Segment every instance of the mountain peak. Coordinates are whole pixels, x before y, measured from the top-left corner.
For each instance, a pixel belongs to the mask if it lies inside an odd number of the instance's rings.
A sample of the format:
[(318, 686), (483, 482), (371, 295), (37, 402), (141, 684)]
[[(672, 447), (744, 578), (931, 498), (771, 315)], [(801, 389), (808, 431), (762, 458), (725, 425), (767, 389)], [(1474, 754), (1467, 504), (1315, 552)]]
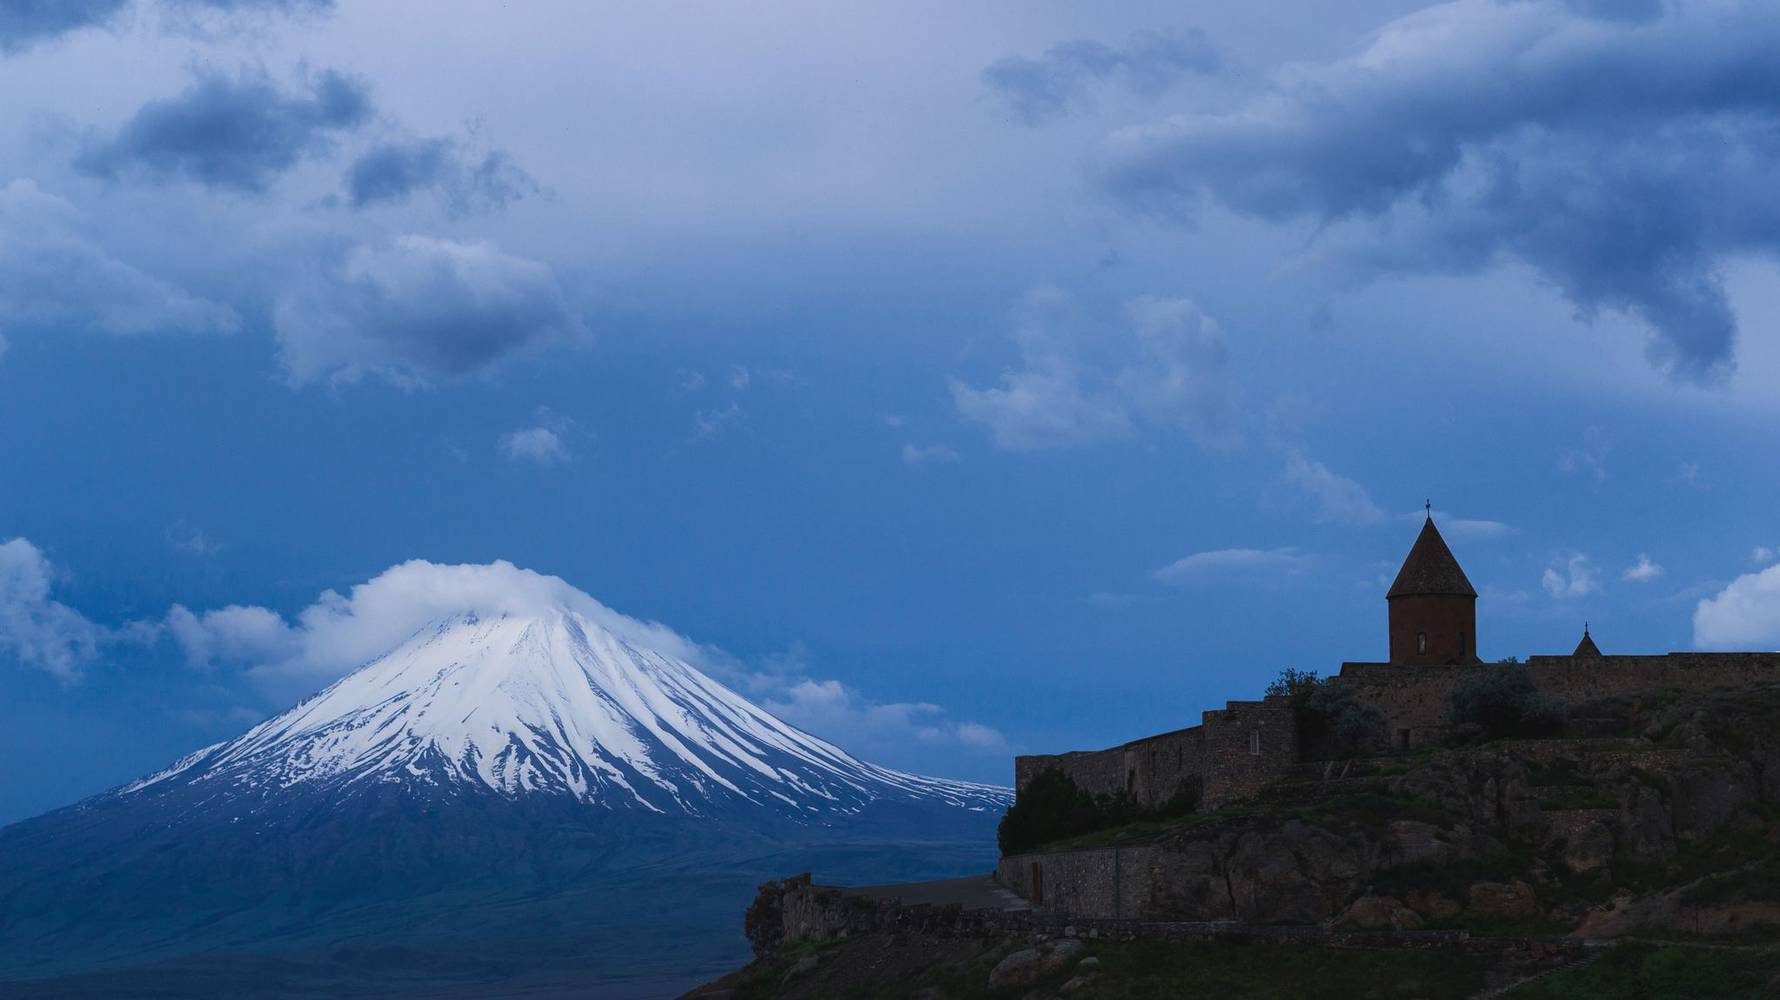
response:
[(391, 783), (425, 791), (487, 790), (505, 796), (556, 795), (604, 809), (704, 816), (736, 809), (765, 809), (814, 822), (853, 813), (879, 798), (927, 800), (975, 809), (1001, 808), (1009, 798), (1006, 789), (914, 776), (871, 765), (772, 716), (678, 657), (646, 646), (567, 605), (546, 605), (521, 612), (451, 614), (435, 620), (392, 649), (302, 703), (233, 740), (207, 748), (123, 790), (127, 795), (174, 783), (256, 797), (309, 783), (340, 791)]

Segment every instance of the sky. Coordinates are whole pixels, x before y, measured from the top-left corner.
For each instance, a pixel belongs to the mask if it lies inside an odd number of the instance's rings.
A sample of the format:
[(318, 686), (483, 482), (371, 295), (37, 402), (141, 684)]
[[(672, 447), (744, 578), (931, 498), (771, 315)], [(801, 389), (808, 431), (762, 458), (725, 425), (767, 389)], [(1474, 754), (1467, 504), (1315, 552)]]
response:
[(510, 4), (348, 0), (0, 0), (0, 456), (0, 823), (74, 802), (242, 731), (359, 665), (397, 625), (452, 602), (498, 606), (500, 581), (542, 573), (674, 645), (726, 684), (860, 756), (919, 772), (1010, 783), (1013, 754), (1099, 747), (1187, 724), (1290, 667), (1326, 673), (1386, 653), (1384, 594), (1428, 502), (1480, 595), (1478, 650), (1489, 658), (1569, 651), (1587, 622), (1605, 652), (1780, 648), (1780, 393), (1779, 10), (1722, 0), (1462, 0), (1452, 3)]

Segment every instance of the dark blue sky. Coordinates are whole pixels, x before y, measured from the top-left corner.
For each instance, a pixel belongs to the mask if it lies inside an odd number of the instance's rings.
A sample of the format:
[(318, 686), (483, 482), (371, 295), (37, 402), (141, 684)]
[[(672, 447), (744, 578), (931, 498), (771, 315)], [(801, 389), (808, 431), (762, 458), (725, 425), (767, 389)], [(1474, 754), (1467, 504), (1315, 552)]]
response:
[(1587, 619), (1608, 652), (1780, 645), (1774, 416), (1780, 412), (1776, 210), (1766, 182), (1780, 161), (1780, 17), (1756, 4), (1528, 3), (1123, 6), (1110, 13), (1055, 6), (603, 10), (539, 5), (522, 18), (477, 5), (149, 2), (88, 5), (89, 19), (0, 11), (0, 91), (0, 182), (0, 822), (68, 803), (239, 731), (326, 682), (329, 590), (345, 595), (403, 561), (512, 564), (560, 576), (620, 612), (664, 623), (705, 647), (707, 667), (754, 699), (870, 758), (930, 773), (1008, 781), (1013, 752), (1092, 747), (1184, 724), (1289, 666), (1323, 671), (1384, 653), (1384, 592), (1429, 498), (1480, 592), (1480, 650), (1488, 657), (1569, 650)]

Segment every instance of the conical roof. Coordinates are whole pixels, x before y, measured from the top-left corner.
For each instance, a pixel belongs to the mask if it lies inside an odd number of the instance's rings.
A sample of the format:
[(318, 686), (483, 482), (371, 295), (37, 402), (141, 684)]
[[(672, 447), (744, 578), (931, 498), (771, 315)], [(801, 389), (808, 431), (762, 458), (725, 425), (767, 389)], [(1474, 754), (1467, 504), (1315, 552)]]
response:
[(1593, 640), (1586, 625), (1584, 634), (1572, 657), (1588, 657), (1599, 658), (1603, 655)]
[(1430, 515), (1387, 594), (1388, 599), (1406, 596), (1434, 595), (1476, 597), (1476, 592), (1435, 526)]

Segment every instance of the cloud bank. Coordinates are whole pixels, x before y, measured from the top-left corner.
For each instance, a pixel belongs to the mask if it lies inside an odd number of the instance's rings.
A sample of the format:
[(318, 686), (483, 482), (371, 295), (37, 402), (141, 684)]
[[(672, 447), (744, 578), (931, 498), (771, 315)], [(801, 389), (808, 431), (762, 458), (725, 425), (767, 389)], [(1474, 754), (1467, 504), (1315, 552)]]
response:
[(1287, 67), (1247, 103), (1223, 113), (1183, 115), (1113, 134), (1102, 149), (1101, 178), (1114, 195), (1139, 208), (1172, 217), (1190, 216), (1204, 197), (1261, 220), (1315, 220), (1328, 247), (1361, 273), (1474, 272), (1508, 259), (1525, 263), (1562, 292), (1584, 316), (1606, 308), (1634, 315), (1655, 331), (1647, 350), (1652, 362), (1680, 380), (1714, 381), (1733, 367), (1736, 324), (1719, 277), (1722, 262), (1736, 254), (1780, 254), (1780, 204), (1770, 194), (1780, 152), (1780, 11), (1766, 3), (1550, 2), (1546, 0), (1458, 0), (1422, 10), (1383, 26), (1359, 53), (1331, 62)]
[(297, 91), (286, 92), (262, 71), (244, 71), (234, 76), (204, 69), (182, 95), (146, 103), (110, 138), (92, 146), (81, 155), (76, 166), (93, 175), (110, 178), (129, 173), (163, 181), (179, 176), (211, 187), (263, 194), (274, 180), (307, 157), (328, 151), (339, 134), (355, 129), (370, 119), (371, 104), (365, 84), (333, 71), (324, 71)]
[(962, 417), (987, 426), (996, 445), (1007, 450), (1029, 450), (1096, 443), (1129, 436), (1139, 426), (1183, 432), (1205, 448), (1231, 447), (1241, 441), (1228, 347), (1220, 326), (1189, 300), (1142, 296), (1125, 302), (1121, 336), (1094, 339), (1083, 330), (1070, 298), (1056, 289), (1042, 288), (1028, 293), (1016, 307), (1013, 337), (1020, 354), (1020, 366), (1004, 371), (998, 385), (978, 388), (957, 380), (952, 383), (953, 401)]
[[(124, 10), (132, 5), (131, 0), (8, 0), (0, 5), (0, 54), (13, 54), (81, 29), (111, 27)], [(205, 11), (229, 12), (259, 10), (284, 12), (302, 9), (325, 10), (333, 7), (333, 0), (161, 0), (161, 6), (174, 11), (194, 12)]]
[(1014, 119), (1034, 127), (1081, 109), (1089, 103), (1093, 87), (1119, 79), (1133, 92), (1150, 98), (1161, 93), (1187, 74), (1211, 72), (1220, 65), (1219, 53), (1202, 32), (1196, 31), (1176, 32), (1148, 31), (1134, 33), (1123, 45), (1115, 46), (1083, 38), (1060, 43), (1036, 58), (1017, 56), (1002, 59), (983, 70), (982, 79)]
[(232, 308), (196, 297), (117, 258), (87, 234), (88, 220), (74, 205), (39, 188), (31, 179), (16, 179), (0, 188), (0, 323), (9, 326), (68, 326), (124, 335), (158, 332), (225, 333), (238, 329), (240, 319)]
[(345, 186), (351, 206), (361, 209), (379, 204), (405, 202), (417, 193), (436, 192), (452, 215), (459, 215), (502, 208), (536, 190), (535, 182), (503, 153), (493, 150), (476, 159), (469, 156), (456, 142), (443, 138), (380, 141), (359, 155), (348, 169)]
[(354, 381), (373, 374), (407, 386), (488, 373), (506, 361), (555, 345), (581, 341), (587, 332), (580, 318), (569, 309), (552, 269), (541, 262), (509, 254), (486, 242), (469, 243), (409, 234), (385, 245), (357, 247), (336, 267), (280, 297), (274, 311), (275, 330), (286, 368), (293, 382)]

